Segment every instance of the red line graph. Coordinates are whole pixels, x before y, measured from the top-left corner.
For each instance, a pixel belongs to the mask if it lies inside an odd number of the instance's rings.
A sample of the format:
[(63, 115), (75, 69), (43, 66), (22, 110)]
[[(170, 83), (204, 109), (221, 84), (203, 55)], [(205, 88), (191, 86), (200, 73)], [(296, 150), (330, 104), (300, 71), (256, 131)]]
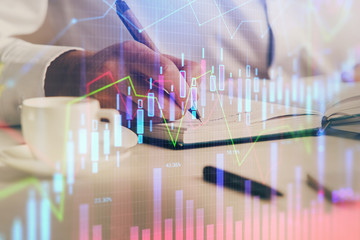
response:
[[(111, 80), (112, 84), (116, 82), (111, 72), (107, 71), (94, 79), (87, 83), (86, 88), (87, 94), (91, 93), (90, 92), (90, 85), (91, 85), (104, 78), (107, 77)], [(119, 87), (115, 84), (116, 91), (117, 91), (121, 100), (125, 107), (126, 111), (127, 114), (131, 114), (124, 99), (120, 91)], [(191, 125), (192, 129), (194, 130), (208, 122), (214, 111), (216, 105), (215, 103), (209, 115), (206, 120), (205, 120), (197, 127), (193, 127), (193, 126), (192, 122)], [(172, 80), (164, 80), (164, 82), (171, 82), (174, 87), (175, 98), (180, 99), (181, 99), (178, 93), (174, 83)], [(143, 95), (148, 96), (148, 95), (152, 89), (150, 87), (149, 90)], [(136, 117), (137, 113), (136, 110), (131, 119), (132, 120)], [(152, 87), (155, 83), (159, 83), (159, 80), (156, 80), (152, 82)], [(143, 100), (147, 97), (145, 97), (141, 99)], [(218, 102), (218, 101), (219, 100), (215, 101)]]

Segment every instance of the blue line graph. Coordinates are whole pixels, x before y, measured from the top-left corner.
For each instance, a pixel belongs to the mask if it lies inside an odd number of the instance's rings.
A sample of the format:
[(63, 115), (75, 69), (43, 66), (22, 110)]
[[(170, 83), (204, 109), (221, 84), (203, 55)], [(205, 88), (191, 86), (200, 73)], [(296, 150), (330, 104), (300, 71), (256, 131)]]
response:
[[(263, 32), (262, 27), (262, 21), (258, 20), (247, 20), (241, 21), (234, 32), (235, 33), (231, 33), (231, 32), (228, 25), (225, 20), (224, 17), (225, 14), (221, 13), (221, 10), (219, 6), (216, 1), (217, 0), (214, 0), (214, 3), (219, 12), (219, 13), (224, 24), (231, 38), (232, 39), (233, 39), (240, 27), (245, 23), (259, 23), (260, 25), (260, 29), (262, 34)], [(247, 2), (243, 4), (242, 5), (244, 6), (252, 2), (254, 0), (251, 0)], [(238, 8), (239, 6), (236, 7), (226, 12), (228, 12), (232, 11)], [(264, 34), (261, 35), (261, 38), (265, 37), (264, 36)], [(193, 11), (194, 13), (196, 12), (194, 11)]]
[(103, 0), (103, 2), (107, 4), (109, 7), (102, 16), (92, 17), (87, 18), (79, 19), (76, 21), (81, 22), (95, 20), (102, 19), (106, 17), (107, 15), (111, 10), (112, 9), (114, 9), (115, 1), (110, 5), (105, 1)]
[[(163, 17), (144, 27), (137, 30), (140, 32), (144, 31), (152, 27), (184, 9), (190, 7), (193, 13), (199, 27), (203, 26), (221, 17), (227, 29), (231, 39), (233, 39), (236, 34), (239, 30), (242, 25), (248, 23), (256, 23), (260, 24), (261, 37), (263, 38), (269, 31), (270, 25), (264, 31), (263, 26), (263, 22), (260, 20), (245, 20), (241, 21), (234, 32), (235, 33), (231, 33), (228, 26), (225, 21), (223, 17), (227, 14), (235, 10), (243, 7), (255, 1), (256, 0), (249, 0), (237, 6), (222, 13), (218, 5), (216, 4), (220, 14), (210, 19), (203, 22), (200, 22), (199, 18), (194, 9), (192, 5), (199, 0), (188, 0), (188, 3), (187, 3), (171, 12)], [(105, 0), (101, 1), (109, 7), (102, 15), (97, 16), (78, 19), (74, 17), (53, 39), (49, 41), (47, 45), (54, 45), (70, 28), (76, 24), (88, 21), (92, 21), (102, 19), (106, 17), (112, 10), (116, 12), (115, 4), (116, 2), (115, 0), (109, 3)], [(45, 48), (34, 56), (31, 61), (23, 66), (23, 67), (16, 77), (13, 78), (13, 82), (16, 82), (19, 78), (28, 73), (29, 70), (36, 64), (36, 60), (44, 54), (50, 48)], [(272, 23), (273, 23), (279, 19), (285, 11), (284, 9), (288, 8), (291, 4), (289, 3)], [(131, 25), (133, 23), (125, 18)]]
[[(220, 12), (220, 14), (200, 24), (198, 17), (195, 12), (192, 6), (193, 3), (197, 2), (197, 0), (192, 1), (188, 0), (189, 2), (181, 7), (175, 10), (161, 18), (143, 28), (144, 29), (137, 29), (141, 32), (144, 31), (161, 22), (178, 12), (190, 6), (193, 11), (195, 17), (200, 27), (215, 20), (216, 19), (225, 15), (237, 9), (245, 6), (255, 0), (250, 0), (235, 7), (223, 13)], [(97, 20), (105, 18), (113, 9), (116, 13), (115, 0), (111, 4), (104, 0), (102, 0), (103, 3), (109, 6), (109, 7), (102, 15), (98, 16), (91, 17), (79, 19), (73, 18), (53, 39), (49, 41), (47, 45), (54, 45), (70, 28), (76, 24), (83, 22)], [(42, 56), (49, 48), (45, 48), (34, 56), (30, 62), (24, 65), (21, 71), (18, 76), (13, 79), (15, 81), (24, 75), (27, 74), (30, 69), (36, 64), (35, 60)], [(230, 36), (232, 39), (242, 24), (251, 21), (242, 21), (239, 25), (237, 29), (232, 35), (230, 32)], [(125, 19), (131, 24), (132, 24), (130, 20)], [(255, 21), (257, 20), (252, 20)], [(224, 22), (226, 25), (225, 21)], [(227, 25), (226, 26), (228, 29)]]
[(115, 6), (115, 3), (111, 4), (110, 4), (107, 2), (103, 0), (104, 3), (109, 6), (108, 12), (109, 11), (112, 9), (119, 15), (121, 15), (124, 20), (126, 21), (136, 29), (141, 33), (141, 29), (140, 29), (135, 25), (125, 16), (119, 12), (118, 12), (114, 6)]
[(171, 16), (185, 8), (189, 6), (191, 6), (191, 4), (196, 2), (198, 0), (193, 0), (195, 1), (192, 1), (187, 4), (186, 4), (183, 6), (170, 13), (156, 21), (140, 30), (140, 32), (141, 32), (155, 25)]
[[(101, 19), (105, 18), (109, 13), (115, 4), (115, 0), (105, 12), (103, 15), (99, 16), (92, 17), (80, 19), (76, 19), (76, 18), (71, 19), (70, 23), (65, 26), (52, 40), (46, 44), (50, 46), (55, 44), (72, 26), (80, 22), (82, 22)], [(15, 82), (21, 77), (28, 73), (31, 69), (37, 62), (38, 59), (50, 49), (48, 48), (44, 48), (44, 49), (36, 54), (31, 60), (22, 67), (21, 71), (17, 76), (12, 79), (13, 82)], [(101, 0), (105, 3), (108, 4), (105, 0)]]
[[(242, 20), (239, 24), (234, 33), (231, 33), (228, 26), (225, 21), (224, 16), (238, 9), (246, 6), (256, 0), (250, 0), (243, 3), (233, 8), (222, 13), (221, 10), (215, 0), (214, 2), (220, 14), (207, 20), (201, 23), (192, 5), (199, 0), (188, 0), (188, 3), (176, 9), (164, 16), (150, 24), (146, 26), (139, 30), (130, 20), (123, 16), (125, 20), (140, 32), (142, 32), (156, 25), (177, 13), (186, 8), (190, 7), (193, 13), (199, 27), (203, 26), (221, 17), (225, 25), (232, 40), (236, 34), (241, 26), (246, 23), (258, 23), (260, 26), (261, 37), (263, 38), (268, 31), (269, 27), (264, 30), (263, 25), (263, 21), (259, 20)], [(116, 12), (116, 8), (114, 7), (115, 3), (111, 4), (103, 0), (104, 3), (109, 6), (107, 13), (99, 17), (89, 18), (89, 20), (99, 19), (105, 17), (108, 12), (112, 9)]]
[[(199, 26), (202, 26), (208, 23), (213, 21), (218, 18), (223, 16), (235, 10), (245, 6), (253, 2), (255, 0), (251, 0), (247, 1), (231, 9), (226, 11), (223, 13), (222, 14), (220, 10), (220, 14), (204, 22), (200, 23), (200, 22), (197, 16), (195, 11), (191, 5), (191, 7), (195, 16), (196, 16), (197, 21)], [(219, 6), (215, 3), (217, 7)]]
[(97, 20), (105, 18), (109, 13), (112, 10), (110, 9), (114, 9), (115, 3), (117, 1), (115, 1), (111, 4), (110, 4), (104, 0), (101, 1), (105, 3), (110, 7), (102, 14), (103, 15), (91, 17), (78, 19), (76, 18), (72, 18), (68, 25), (63, 28), (48, 44), (48, 45), (52, 45), (56, 43), (72, 26), (78, 23), (89, 21)]
[(264, 31), (263, 25), (263, 21), (261, 20), (241, 20), (236, 29), (232, 34), (229, 28), (229, 27), (224, 18), (224, 16), (238, 9), (246, 6), (254, 2), (254, 0), (250, 0), (243, 3), (233, 8), (222, 13), (220, 8), (218, 4), (217, 5), (216, 0), (214, 0), (214, 3), (219, 12), (219, 15), (213, 17), (201, 23), (192, 5), (190, 5), (192, 11), (199, 27), (203, 26), (221, 17), (231, 39), (233, 39), (240, 28), (243, 24), (250, 23), (258, 23), (260, 26), (260, 30), (261, 38), (265, 38), (264, 37), (268, 32), (270, 27), (267, 27)]

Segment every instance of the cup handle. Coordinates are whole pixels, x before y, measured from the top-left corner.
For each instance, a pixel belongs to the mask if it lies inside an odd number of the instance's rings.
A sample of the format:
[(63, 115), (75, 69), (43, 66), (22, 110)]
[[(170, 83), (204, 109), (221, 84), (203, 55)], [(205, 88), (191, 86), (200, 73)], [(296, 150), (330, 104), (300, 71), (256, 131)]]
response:
[(121, 147), (122, 145), (122, 131), (121, 120), (121, 116), (117, 110), (113, 109), (100, 109), (97, 114), (98, 120), (105, 119), (109, 120), (109, 129), (111, 133), (114, 137), (112, 138), (114, 139), (113, 143), (115, 147)]

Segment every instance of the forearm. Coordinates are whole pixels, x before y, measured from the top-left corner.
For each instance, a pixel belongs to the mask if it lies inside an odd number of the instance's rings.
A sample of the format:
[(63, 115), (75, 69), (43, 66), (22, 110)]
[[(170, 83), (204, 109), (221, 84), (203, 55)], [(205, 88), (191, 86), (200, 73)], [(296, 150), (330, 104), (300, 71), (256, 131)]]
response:
[(85, 82), (86, 66), (86, 62), (93, 54), (87, 51), (74, 50), (66, 52), (61, 55), (52, 62), (48, 68), (46, 73), (44, 90), (46, 96), (78, 96), (85, 92), (85, 88), (86, 86)]
[(24, 99), (44, 96), (44, 81), (47, 69), (51, 62), (63, 53), (76, 48), (67, 47), (51, 46), (33, 44), (14, 38), (4, 38), (0, 38), (0, 57), (2, 66), (2, 70), (0, 74), (0, 86), (2, 86), (2, 90), (0, 94), (0, 120), (5, 121), (9, 124), (16, 125), (20, 123), (20, 114), (19, 107)]

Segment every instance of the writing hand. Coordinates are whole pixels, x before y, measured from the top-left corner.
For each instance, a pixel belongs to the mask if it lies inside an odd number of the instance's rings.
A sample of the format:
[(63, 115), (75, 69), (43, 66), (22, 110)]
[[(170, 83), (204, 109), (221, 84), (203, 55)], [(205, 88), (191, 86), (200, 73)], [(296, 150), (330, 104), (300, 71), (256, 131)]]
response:
[[(118, 83), (117, 87), (111, 87), (97, 93), (93, 96), (100, 101), (102, 107), (111, 108), (117, 108), (116, 97), (118, 90), (125, 102), (120, 101), (120, 111), (124, 117), (127, 111), (126, 104), (126, 98), (130, 86), (131, 90), (133, 115), (138, 107), (138, 99), (144, 99), (143, 106), (146, 112), (148, 109), (148, 100), (142, 96), (147, 94), (150, 88), (149, 79), (154, 79), (153, 89), (151, 90), (157, 99), (159, 96), (159, 86), (156, 82), (159, 78), (161, 66), (164, 79), (164, 88), (167, 92), (171, 92), (172, 86), (177, 95), (175, 99), (175, 119), (182, 118), (181, 105), (183, 101), (187, 108), (191, 108), (190, 97), (186, 105), (186, 98), (179, 99), (180, 74), (179, 70), (183, 70), (187, 71), (187, 77), (186, 92), (189, 93), (189, 88), (192, 77), (196, 77), (200, 76), (200, 64), (186, 60), (183, 67), (180, 59), (167, 55), (158, 54), (146, 46), (136, 41), (130, 41), (110, 46), (98, 52), (80, 51), (71, 51), (64, 54), (54, 61), (49, 67), (46, 75), (45, 84), (45, 92), (46, 96), (76, 96), (85, 95), (88, 89), (91, 92), (112, 83), (110, 76), (107, 75), (90, 85), (89, 84), (92, 80), (109, 71), (115, 81), (130, 76), (136, 95), (133, 90), (132, 86), (128, 80)], [(170, 96), (164, 92), (164, 107), (162, 111), (166, 119), (170, 119)], [(150, 119), (156, 121), (162, 121), (161, 112), (156, 103), (154, 110), (155, 110), (155, 117)]]

